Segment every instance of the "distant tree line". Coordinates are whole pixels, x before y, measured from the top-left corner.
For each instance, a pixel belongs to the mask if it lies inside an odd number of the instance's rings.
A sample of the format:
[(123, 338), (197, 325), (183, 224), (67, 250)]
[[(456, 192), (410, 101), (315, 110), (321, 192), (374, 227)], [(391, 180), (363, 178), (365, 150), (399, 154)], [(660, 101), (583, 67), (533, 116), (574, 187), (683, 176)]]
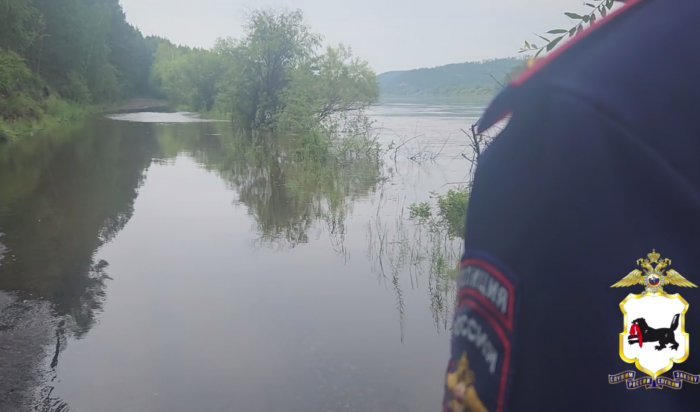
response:
[(385, 95), (444, 95), (448, 96), (471, 95), (484, 95), (491, 94), (499, 90), (502, 84), (506, 83), (524, 69), (527, 61), (523, 58), (517, 58), (513, 57), (475, 62), (456, 63), (430, 68), (424, 68), (402, 71), (395, 71), (383, 73), (378, 76), (381, 93)]

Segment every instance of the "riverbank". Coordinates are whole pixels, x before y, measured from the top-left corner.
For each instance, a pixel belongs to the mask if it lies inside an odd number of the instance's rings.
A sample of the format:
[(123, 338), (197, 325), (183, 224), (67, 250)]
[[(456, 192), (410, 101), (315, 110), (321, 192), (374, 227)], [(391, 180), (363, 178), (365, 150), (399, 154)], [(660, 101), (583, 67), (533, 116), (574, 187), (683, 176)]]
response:
[(19, 412), (36, 410), (44, 400), (48, 400), (49, 393), (40, 394), (41, 390), (51, 378), (51, 371), (56, 365), (47, 365), (47, 359), (57, 359), (62, 333), (60, 319), (52, 315), (51, 303), (41, 300), (24, 300), (13, 295), (0, 291), (0, 349), (0, 362), (3, 366), (3, 372), (0, 376), (0, 409)]
[(169, 104), (161, 100), (146, 98), (136, 98), (116, 103), (97, 105), (83, 105), (56, 98), (50, 98), (46, 100), (43, 114), (37, 119), (24, 119), (13, 122), (7, 122), (0, 119), (0, 143), (8, 142), (39, 131), (51, 128), (64, 123), (81, 120), (91, 115), (102, 113), (118, 113), (166, 108)]
[(31, 135), (37, 131), (52, 127), (59, 124), (71, 121), (79, 120), (96, 111), (96, 107), (80, 105), (53, 97), (45, 100), (43, 109), (33, 118), (25, 118), (10, 122), (0, 119), (0, 143), (11, 141), (26, 135)]

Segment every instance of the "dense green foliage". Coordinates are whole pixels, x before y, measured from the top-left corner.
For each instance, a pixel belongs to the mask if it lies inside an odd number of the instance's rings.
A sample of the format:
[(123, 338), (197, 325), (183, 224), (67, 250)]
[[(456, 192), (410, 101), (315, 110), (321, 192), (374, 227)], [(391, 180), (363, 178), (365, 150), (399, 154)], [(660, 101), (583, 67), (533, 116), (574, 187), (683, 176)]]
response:
[(432, 196), (436, 201), (434, 205), (429, 202), (424, 202), (414, 203), (409, 206), (409, 218), (417, 220), (419, 224), (425, 225), (444, 233), (451, 238), (456, 238), (463, 237), (466, 214), (468, 206), (469, 192), (466, 186), (458, 189), (450, 189), (447, 193), (443, 194), (432, 193)]
[[(0, 124), (25, 119), (38, 121), (46, 114), (71, 118), (76, 111), (74, 107), (111, 102), (134, 95), (148, 93), (148, 77), (151, 64), (151, 55), (142, 34), (127, 22), (118, 0), (0, 0)], [(67, 101), (72, 104), (61, 104), (57, 100)]]
[(375, 74), (365, 62), (353, 57), (351, 50), (343, 45), (321, 49), (321, 36), (312, 32), (304, 22), (301, 11), (277, 11), (269, 8), (252, 12), (245, 27), (245, 36), (240, 39), (227, 38), (218, 40), (214, 48), (208, 50), (180, 47), (161, 41), (156, 50), (150, 82), (158, 92), (175, 105), (186, 109), (209, 112), (232, 121), (243, 129), (309, 132), (323, 127), (325, 132), (350, 131), (367, 125), (362, 111), (378, 99), (379, 93)]
[(151, 76), (151, 85), (155, 93), (160, 97), (167, 98), (174, 106), (183, 106), (189, 109), (198, 110), (211, 110), (215, 93), (213, 89), (222, 68), (216, 56), (206, 50), (192, 49), (182, 46), (177, 46), (165, 40), (159, 40), (156, 45)]
[(461, 95), (490, 94), (498, 90), (500, 83), (508, 80), (512, 72), (524, 66), (525, 60), (518, 58), (506, 58), (500, 59), (452, 64), (431, 68), (425, 68), (403, 71), (392, 71), (381, 74), (377, 77), (382, 95), (447, 95), (456, 96)]
[(0, 95), (0, 134), (4, 123), (22, 121), (39, 122), (46, 114), (68, 120), (84, 114), (84, 107), (112, 102), (134, 96), (165, 97), (173, 106), (208, 113), (212, 116), (230, 119), (243, 129), (253, 130), (311, 132), (332, 136), (340, 132), (366, 131), (368, 123), (364, 110), (378, 99), (379, 93), (375, 74), (364, 61), (354, 58), (350, 49), (342, 45), (321, 49), (322, 38), (305, 24), (301, 11), (256, 10), (250, 13), (242, 39), (219, 39), (211, 50), (174, 45), (166, 39), (154, 37), (144, 38), (138, 30), (126, 22), (119, 0), (0, 0)]

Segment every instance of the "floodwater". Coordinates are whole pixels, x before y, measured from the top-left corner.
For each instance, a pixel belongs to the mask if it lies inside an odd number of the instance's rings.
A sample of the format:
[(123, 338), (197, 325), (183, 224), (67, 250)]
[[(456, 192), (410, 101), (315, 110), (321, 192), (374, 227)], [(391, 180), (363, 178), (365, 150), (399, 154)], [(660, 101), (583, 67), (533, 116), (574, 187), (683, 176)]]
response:
[(19, 410), (38, 398), (37, 411), (86, 412), (362, 411), (403, 412), (439, 410), (449, 346), (450, 290), (443, 282), (402, 258), (413, 237), (407, 209), (412, 202), (429, 200), (431, 191), (443, 192), (464, 180), (469, 170), (463, 133), (477, 118), (486, 102), (462, 103), (386, 102), (372, 108), (380, 143), (391, 148), (381, 163), (360, 161), (330, 170), (307, 170), (294, 163), (283, 143), (261, 149), (234, 135), (227, 122), (204, 122), (182, 113), (136, 113), (111, 116), (0, 147), (0, 310), (0, 369), (0, 410)]

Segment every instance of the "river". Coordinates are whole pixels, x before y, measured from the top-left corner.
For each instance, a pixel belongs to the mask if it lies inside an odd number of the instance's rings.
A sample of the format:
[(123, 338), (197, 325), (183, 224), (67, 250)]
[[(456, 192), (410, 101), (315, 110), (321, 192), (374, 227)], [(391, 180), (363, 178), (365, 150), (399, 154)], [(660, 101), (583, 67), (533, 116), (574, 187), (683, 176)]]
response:
[(385, 101), (371, 110), (382, 146), (391, 147), (382, 164), (362, 164), (310, 174), (286, 162), (284, 151), (261, 155), (234, 136), (228, 123), (198, 121), (186, 113), (137, 113), (108, 116), (20, 140), (0, 148), (0, 366), (0, 410), (22, 411), (34, 398), (36, 410), (68, 412), (290, 411), (307, 412), (350, 411), (405, 412), (439, 410), (449, 346), (450, 286), (405, 258), (415, 233), (407, 209), (412, 202), (430, 200), (430, 191), (444, 192), (466, 178), (470, 166), (463, 156), (468, 143), (459, 128), (468, 128), (482, 112), (485, 102)]

